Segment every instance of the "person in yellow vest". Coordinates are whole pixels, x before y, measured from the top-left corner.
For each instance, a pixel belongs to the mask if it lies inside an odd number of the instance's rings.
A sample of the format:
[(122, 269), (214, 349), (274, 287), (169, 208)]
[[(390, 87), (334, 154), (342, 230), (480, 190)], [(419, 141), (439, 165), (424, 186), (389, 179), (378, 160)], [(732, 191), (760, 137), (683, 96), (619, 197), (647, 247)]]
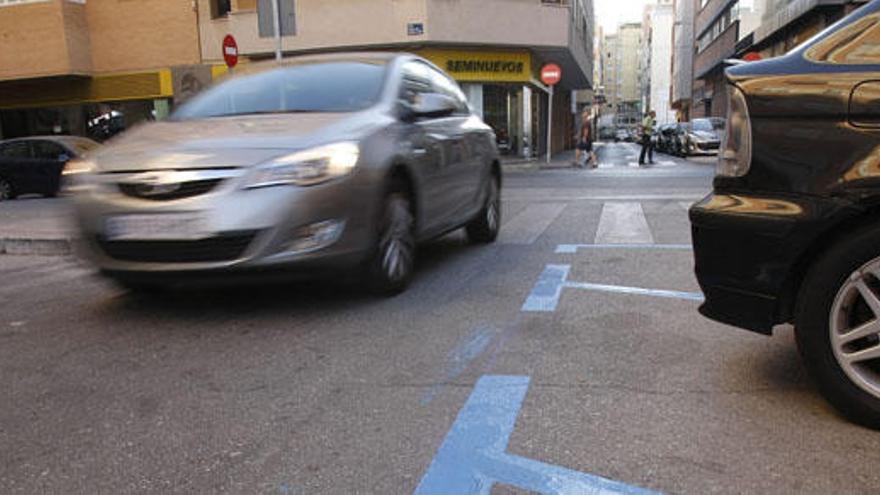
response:
[(645, 163), (646, 153), (649, 164), (653, 164), (653, 147), (652, 136), (654, 132), (656, 113), (652, 110), (647, 113), (641, 124), (641, 141), (642, 147), (639, 160), (639, 165), (644, 165)]

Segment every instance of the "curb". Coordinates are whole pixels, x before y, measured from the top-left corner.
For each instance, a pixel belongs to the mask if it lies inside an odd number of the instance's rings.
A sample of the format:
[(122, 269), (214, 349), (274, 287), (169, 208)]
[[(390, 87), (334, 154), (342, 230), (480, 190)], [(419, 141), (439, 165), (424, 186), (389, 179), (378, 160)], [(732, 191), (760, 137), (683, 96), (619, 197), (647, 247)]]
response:
[(0, 255), (28, 255), (59, 256), (71, 254), (72, 250), (72, 244), (71, 239), (60, 238), (52, 239), (12, 238), (4, 238), (0, 237)]

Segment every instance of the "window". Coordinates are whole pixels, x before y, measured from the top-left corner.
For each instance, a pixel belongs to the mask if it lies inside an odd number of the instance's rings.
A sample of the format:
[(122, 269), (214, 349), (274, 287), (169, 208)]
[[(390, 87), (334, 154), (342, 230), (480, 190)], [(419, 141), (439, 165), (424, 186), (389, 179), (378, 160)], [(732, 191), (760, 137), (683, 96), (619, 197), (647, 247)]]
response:
[(47, 2), (50, 0), (0, 0), (0, 7), (17, 5), (21, 4), (34, 3)]
[(31, 157), (30, 148), (27, 141), (14, 141), (0, 146), (0, 157), (8, 158), (23, 159)]
[(226, 17), (231, 10), (231, 0), (211, 0), (211, 17), (214, 18)]
[(56, 160), (63, 155), (70, 157), (70, 153), (60, 145), (50, 141), (41, 140), (37, 141), (32, 141), (34, 157), (43, 160)]
[(865, 17), (839, 30), (810, 48), (806, 53), (807, 58), (815, 61), (839, 64), (880, 64), (880, 14), (873, 14)]
[(411, 105), (416, 103), (420, 94), (432, 92), (432, 88), (428, 66), (422, 63), (416, 62), (409, 62), (401, 69), (403, 74), (399, 98), (405, 102)]
[(444, 74), (433, 69), (429, 68), (429, 72), (433, 88), (435, 92), (442, 94), (451, 98), (456, 102), (457, 106), (456, 113), (461, 114), (469, 113), (469, 109), (467, 100), (457, 83)]
[(187, 120), (204, 118), (269, 113), (326, 112), (352, 112), (366, 109), (379, 101), (384, 83), (386, 68), (384, 63), (369, 61), (343, 61), (299, 64), (265, 70), (232, 78), (202, 93), (186, 103), (170, 117), (175, 120)]

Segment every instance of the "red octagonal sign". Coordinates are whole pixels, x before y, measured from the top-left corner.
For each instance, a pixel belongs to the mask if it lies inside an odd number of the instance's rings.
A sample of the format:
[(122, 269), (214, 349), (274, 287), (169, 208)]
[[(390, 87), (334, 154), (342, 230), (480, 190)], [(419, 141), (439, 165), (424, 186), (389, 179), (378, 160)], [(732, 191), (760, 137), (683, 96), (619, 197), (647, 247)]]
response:
[(541, 69), (540, 77), (542, 82), (547, 85), (553, 86), (560, 82), (562, 75), (562, 71), (559, 65), (553, 63), (549, 63), (544, 65)]
[(229, 68), (233, 68), (238, 63), (238, 47), (235, 38), (229, 34), (224, 37), (222, 45), (223, 56), (226, 64)]

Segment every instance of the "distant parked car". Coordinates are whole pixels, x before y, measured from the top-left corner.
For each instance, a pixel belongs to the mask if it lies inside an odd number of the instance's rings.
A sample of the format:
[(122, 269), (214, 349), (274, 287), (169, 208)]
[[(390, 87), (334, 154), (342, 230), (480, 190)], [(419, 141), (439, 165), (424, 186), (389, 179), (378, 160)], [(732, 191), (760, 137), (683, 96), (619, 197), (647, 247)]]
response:
[(679, 134), (678, 145), (678, 153), (682, 156), (688, 156), (698, 154), (717, 153), (720, 147), (721, 139), (725, 129), (725, 120), (721, 118), (699, 118), (692, 121), (682, 128), (684, 132)]
[(670, 124), (665, 124), (658, 127), (655, 133), (656, 137), (656, 149), (660, 152), (670, 154), (675, 154), (675, 144), (674, 140), (677, 135), (677, 128), (680, 124), (674, 123)]
[(620, 128), (615, 133), (615, 142), (626, 141), (630, 140), (630, 135), (628, 131), (626, 129)]
[(713, 193), (690, 209), (697, 277), (706, 299), (699, 312), (715, 320), (770, 336), (777, 324), (793, 323), (798, 348), (806, 366), (822, 394), (845, 415), (857, 422), (880, 430), (880, 181), (880, 108), (878, 104), (880, 63), (877, 36), (880, 31), (880, 0), (872, 1), (785, 56), (736, 66), (727, 70), (729, 103), (727, 131), (718, 164)]
[(0, 141), (0, 201), (12, 199), (23, 194), (40, 194), (53, 197), (59, 193), (61, 173), (66, 163), (73, 158), (78, 158), (100, 146), (97, 142), (82, 137), (72, 136), (38, 136)]

